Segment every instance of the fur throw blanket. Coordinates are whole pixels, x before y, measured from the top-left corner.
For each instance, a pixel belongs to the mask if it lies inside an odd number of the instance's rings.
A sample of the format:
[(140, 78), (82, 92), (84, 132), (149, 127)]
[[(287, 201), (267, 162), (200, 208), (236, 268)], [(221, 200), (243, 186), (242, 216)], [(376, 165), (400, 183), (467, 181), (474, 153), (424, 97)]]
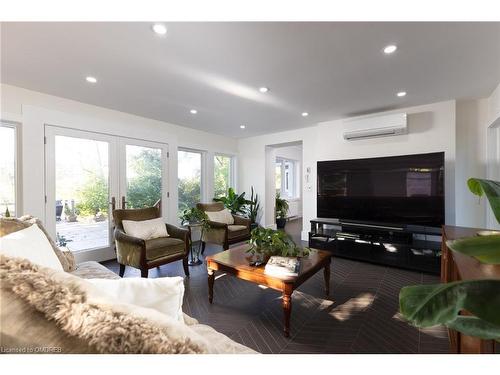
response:
[(26, 260), (0, 255), (0, 278), (1, 288), (19, 298), (44, 315), (46, 319), (54, 321), (57, 327), (69, 335), (87, 343), (100, 353), (167, 353), (174, 354), (185, 353), (189, 354), (206, 352), (206, 344), (194, 334), (189, 333), (189, 328), (151, 310), (108, 300), (84, 280), (63, 272), (54, 271), (33, 264)]

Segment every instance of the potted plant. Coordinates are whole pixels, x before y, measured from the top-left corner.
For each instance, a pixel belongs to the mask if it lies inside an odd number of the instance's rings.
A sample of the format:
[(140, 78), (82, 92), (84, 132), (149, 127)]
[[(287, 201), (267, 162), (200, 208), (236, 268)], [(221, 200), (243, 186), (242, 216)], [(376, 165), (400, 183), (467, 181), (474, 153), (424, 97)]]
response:
[(307, 248), (302, 248), (298, 247), (290, 236), (283, 231), (274, 230), (269, 228), (258, 227), (252, 230), (250, 240), (247, 242), (251, 245), (247, 252), (252, 253), (260, 262), (265, 262), (272, 256), (299, 257), (308, 255), (311, 249)]
[[(490, 272), (492, 279), (468, 280), (444, 284), (409, 286), (402, 289), (399, 297), (401, 314), (412, 324), (418, 327), (427, 327), (442, 324), (449, 328), (470, 336), (486, 339), (493, 339), (500, 342), (500, 269), (495, 266)], [(453, 251), (474, 257), (480, 262), (489, 266), (500, 264), (500, 235), (491, 231), (490, 235), (486, 235), (460, 239), (447, 242), (448, 247)], [(471, 192), (479, 196), (486, 195), (497, 221), (500, 223), (500, 182), (480, 179), (468, 179), (468, 186)], [(467, 316), (458, 314), (464, 309), (473, 315)]]
[(66, 247), (68, 242), (72, 242), (72, 240), (71, 239), (67, 239), (65, 235), (60, 235), (58, 231), (56, 234), (56, 243), (58, 247)]
[(276, 221), (277, 227), (278, 229), (282, 229), (285, 227), (286, 223), (286, 219), (289, 208), (289, 204), (287, 200), (283, 198), (280, 197), (279, 191), (276, 195), (275, 207), (276, 211)]
[(67, 202), (64, 205), (64, 209), (65, 217), (67, 222), (76, 222), (77, 220), (77, 216), (73, 208), (71, 210)]
[[(192, 266), (202, 264), (200, 257), (202, 246), (203, 231), (210, 227), (209, 224), (209, 219), (205, 212), (195, 207), (194, 207), (183, 210), (180, 216), (180, 220), (182, 225), (189, 225), (190, 229), (190, 238), (191, 242), (190, 251), (191, 255), (188, 264)], [(193, 227), (198, 227), (197, 235), (199, 231), (199, 242), (197, 246), (194, 246), (193, 235)]]
[(62, 200), (56, 200), (56, 221), (60, 221), (61, 219), (61, 215), (63, 211), (63, 207)]
[(93, 221), (94, 220), (96, 222), (102, 222), (107, 220), (107, 216), (106, 213), (102, 212), (98, 207), (96, 210), (97, 212), (95, 213)]
[(183, 210), (180, 216), (181, 225), (182, 224), (200, 224), (205, 227), (208, 228), (208, 223), (209, 219), (205, 212), (195, 207), (194, 207)]
[(251, 201), (245, 199), (245, 192), (239, 194), (235, 193), (234, 189), (230, 187), (225, 197), (213, 198), (213, 201), (218, 202), (222, 202), (226, 208), (230, 210), (232, 214), (238, 215), (245, 214), (245, 206), (251, 204)]
[(258, 227), (258, 225), (257, 221), (260, 209), (260, 205), (259, 198), (257, 193), (254, 194), (254, 189), (252, 185), (251, 189), (251, 193), (250, 202), (247, 208), (248, 212), (247, 213), (248, 217), (251, 221), (251, 225), (250, 226), (251, 230), (252, 230)]

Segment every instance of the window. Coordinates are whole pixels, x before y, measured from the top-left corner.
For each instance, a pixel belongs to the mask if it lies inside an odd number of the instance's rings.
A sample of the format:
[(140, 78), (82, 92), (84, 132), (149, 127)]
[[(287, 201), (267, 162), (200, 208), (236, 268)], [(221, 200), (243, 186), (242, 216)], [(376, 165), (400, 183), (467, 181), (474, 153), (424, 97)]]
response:
[(17, 150), (16, 143), (16, 130), (15, 126), (6, 124), (0, 124), (0, 217), (7, 216), (17, 216), (16, 193), (17, 186), (16, 181), (16, 156)]
[(201, 201), (202, 184), (202, 153), (200, 152), (183, 150), (178, 150), (178, 211), (179, 213), (188, 208), (194, 207), (198, 203)]
[(232, 157), (223, 155), (214, 155), (214, 196), (217, 197), (225, 196), (229, 187), (233, 187), (232, 180)]
[(296, 162), (292, 160), (278, 158), (276, 161), (276, 175), (275, 179), (276, 183), (276, 192), (280, 193), (281, 197), (286, 198), (297, 198), (296, 179)]

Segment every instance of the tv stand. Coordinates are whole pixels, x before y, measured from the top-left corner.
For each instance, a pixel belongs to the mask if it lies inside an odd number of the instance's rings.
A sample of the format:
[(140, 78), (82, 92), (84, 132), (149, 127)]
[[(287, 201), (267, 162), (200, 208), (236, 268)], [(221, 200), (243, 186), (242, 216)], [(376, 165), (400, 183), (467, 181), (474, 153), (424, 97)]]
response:
[(364, 261), (435, 274), (440, 274), (441, 240), (440, 228), (411, 225), (398, 225), (364, 222), (353, 222), (334, 219), (318, 219), (311, 220), (311, 230), (309, 234), (309, 247), (332, 251), (335, 256)]

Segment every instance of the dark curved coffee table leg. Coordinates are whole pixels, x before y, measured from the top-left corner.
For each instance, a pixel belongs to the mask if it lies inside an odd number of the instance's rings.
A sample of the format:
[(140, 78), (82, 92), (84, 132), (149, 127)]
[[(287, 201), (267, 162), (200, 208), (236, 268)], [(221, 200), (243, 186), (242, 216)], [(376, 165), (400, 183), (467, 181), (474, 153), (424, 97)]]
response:
[(290, 286), (286, 286), (284, 292), (283, 290), (282, 299), (282, 304), (284, 315), (284, 336), (289, 338), (290, 334), (290, 321), (292, 306), (291, 296), (293, 292), (293, 287), (291, 284)]
[(212, 303), (213, 301), (213, 289), (215, 277), (215, 273), (213, 270), (209, 269), (208, 270), (208, 291), (209, 303)]

